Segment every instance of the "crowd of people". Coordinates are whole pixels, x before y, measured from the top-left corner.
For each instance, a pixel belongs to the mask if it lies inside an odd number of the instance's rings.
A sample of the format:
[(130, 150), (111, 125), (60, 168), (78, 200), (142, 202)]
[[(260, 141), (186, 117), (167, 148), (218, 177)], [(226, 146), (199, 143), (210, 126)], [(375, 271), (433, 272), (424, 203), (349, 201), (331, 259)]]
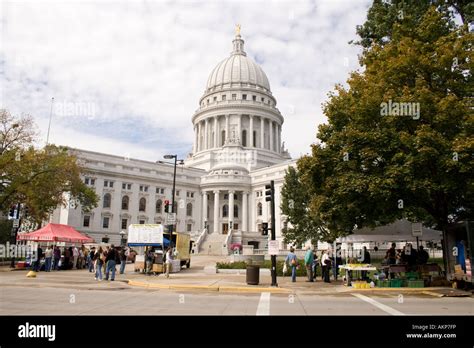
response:
[(80, 247), (73, 246), (61, 248), (58, 246), (47, 246), (45, 250), (40, 246), (37, 247), (36, 258), (31, 263), (32, 270), (37, 272), (42, 271), (49, 272), (53, 271), (77, 269), (87, 269), (97, 275), (95, 280), (102, 280), (102, 267), (96, 267), (99, 265), (105, 267), (104, 271), (107, 280), (109, 277), (109, 273), (111, 273), (111, 280), (115, 279), (116, 266), (120, 264), (120, 274), (124, 273), (126, 263), (131, 251), (127, 248), (116, 248), (112, 245), (104, 248), (100, 247), (97, 250), (93, 247), (89, 249), (83, 245)]
[[(328, 250), (322, 250), (319, 259), (316, 248), (307, 247), (304, 258), (304, 263), (306, 270), (307, 282), (315, 282), (318, 267), (321, 267), (321, 278), (325, 283), (330, 283), (330, 276), (332, 270), (333, 279), (337, 279), (339, 272), (339, 265), (344, 264), (341, 256), (337, 255), (334, 257)], [(396, 249), (396, 244), (392, 243), (391, 248), (387, 250), (382, 264), (392, 265), (397, 264), (407, 264), (411, 269), (418, 265), (422, 265), (427, 263), (429, 259), (429, 255), (422, 245), (418, 250), (414, 249), (410, 243), (407, 243), (403, 249)], [(284, 262), (283, 271), (284, 275), (289, 270), (291, 270), (292, 283), (296, 281), (297, 270), (300, 266), (297, 256), (292, 246)], [(371, 264), (371, 254), (364, 245), (356, 259), (357, 263), (366, 264)], [(368, 271), (361, 271), (361, 275), (362, 279), (368, 279)], [(373, 251), (379, 251), (375, 247)]]

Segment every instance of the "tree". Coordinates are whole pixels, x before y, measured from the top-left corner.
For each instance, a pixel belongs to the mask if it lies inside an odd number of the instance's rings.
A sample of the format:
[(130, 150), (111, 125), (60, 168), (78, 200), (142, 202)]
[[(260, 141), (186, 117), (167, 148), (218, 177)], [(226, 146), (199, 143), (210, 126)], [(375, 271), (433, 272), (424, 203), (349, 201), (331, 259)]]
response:
[(28, 116), (14, 117), (7, 110), (0, 110), (0, 210), (6, 213), (11, 206), (19, 202), (28, 208), (30, 218), (39, 223), (48, 217), (57, 206), (68, 203), (74, 206), (80, 205), (85, 212), (97, 206), (98, 198), (94, 191), (83, 183), (80, 176), (83, 169), (79, 167), (76, 157), (69, 154), (67, 148), (48, 145), (41, 149), (37, 149), (33, 146), (36, 136), (32, 119)]
[[(418, 20), (407, 26), (392, 19), (395, 24), (386, 21), (386, 17), (374, 20), (373, 28), (390, 28), (389, 34), (377, 34), (379, 38), (385, 37), (382, 43), (374, 39), (365, 49), (360, 60), (366, 71), (352, 73), (347, 82), (348, 89), (338, 85), (323, 108), (329, 122), (319, 127), (318, 136), (319, 142), (312, 145), (312, 153), (300, 159), (297, 164), (301, 182), (311, 193), (309, 213), (317, 218), (336, 236), (348, 235), (355, 227), (373, 227), (389, 223), (401, 218), (417, 221), (446, 231), (450, 224), (460, 220), (473, 218), (474, 186), (474, 119), (472, 110), (472, 66), (474, 59), (472, 51), (472, 35), (465, 26), (456, 26), (447, 7), (430, 5), (423, 14), (417, 14)], [(383, 6), (377, 0), (373, 6)]]

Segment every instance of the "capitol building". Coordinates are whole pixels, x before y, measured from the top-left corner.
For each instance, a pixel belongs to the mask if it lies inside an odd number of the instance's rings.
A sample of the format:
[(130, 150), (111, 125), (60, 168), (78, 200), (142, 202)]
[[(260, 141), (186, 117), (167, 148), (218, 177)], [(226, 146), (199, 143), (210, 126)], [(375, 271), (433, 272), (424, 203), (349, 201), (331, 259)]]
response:
[[(280, 247), (284, 248), (281, 232), (286, 223), (286, 217), (280, 213), (281, 191), (286, 169), (296, 164), (285, 148), (281, 137), (284, 118), (277, 107), (277, 102), (271, 91), (269, 80), (262, 68), (247, 56), (240, 30), (236, 31), (231, 54), (215, 66), (211, 71), (197, 109), (191, 118), (194, 131), (193, 148), (182, 164), (178, 164), (176, 172), (176, 190), (175, 195), (176, 231), (190, 233), (195, 243), (195, 252), (224, 255), (231, 244), (253, 245), (255, 249), (266, 249), (270, 234), (262, 236), (262, 223), (270, 221), (270, 203), (265, 201), (265, 186), (274, 180), (276, 203), (276, 232)], [(69, 206), (57, 208), (51, 216), (51, 222), (67, 224), (88, 235), (98, 242), (107, 236), (112, 243), (120, 243), (122, 230), (126, 232), (129, 224), (166, 224), (165, 201), (172, 201), (172, 192), (174, 163), (152, 162), (77, 149), (72, 149), (85, 170), (83, 178), (85, 183), (94, 188), (100, 198), (98, 207), (87, 213)]]

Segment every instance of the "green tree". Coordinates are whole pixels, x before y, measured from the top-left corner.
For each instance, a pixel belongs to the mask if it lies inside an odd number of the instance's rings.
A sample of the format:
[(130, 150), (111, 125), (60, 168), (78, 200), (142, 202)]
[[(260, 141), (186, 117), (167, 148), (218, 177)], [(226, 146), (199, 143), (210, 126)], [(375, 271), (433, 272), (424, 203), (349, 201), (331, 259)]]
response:
[[(389, 223), (400, 218), (405, 218), (444, 230), (453, 222), (473, 217), (474, 139), (474, 119), (472, 110), (472, 66), (474, 58), (472, 51), (473, 36), (465, 26), (456, 26), (447, 8), (433, 5), (426, 8), (415, 25), (404, 26), (403, 22), (391, 25), (389, 39), (382, 42), (372, 41), (363, 52), (360, 61), (366, 70), (352, 73), (347, 82), (348, 88), (338, 85), (323, 108), (329, 122), (319, 127), (318, 136), (319, 142), (312, 145), (312, 153), (300, 159), (297, 165), (302, 184), (311, 194), (309, 214), (316, 216), (333, 235), (342, 236), (351, 232), (355, 227), (376, 226)], [(404, 116), (395, 112), (387, 115), (383, 111), (392, 101), (408, 113)], [(374, 27), (387, 25), (382, 18)], [(379, 6), (380, 2), (376, 1), (373, 6)]]
[(42, 222), (59, 205), (68, 203), (81, 206), (84, 211), (88, 211), (97, 205), (98, 198), (94, 191), (83, 183), (80, 176), (83, 169), (79, 167), (76, 157), (68, 153), (67, 148), (48, 145), (41, 149), (37, 149), (33, 146), (36, 139), (36, 135), (31, 117), (26, 116), (20, 117), (15, 117), (5, 110), (0, 110), (0, 183), (0, 211), (7, 212), (11, 206), (20, 202), (27, 207), (30, 218), (37, 222)]

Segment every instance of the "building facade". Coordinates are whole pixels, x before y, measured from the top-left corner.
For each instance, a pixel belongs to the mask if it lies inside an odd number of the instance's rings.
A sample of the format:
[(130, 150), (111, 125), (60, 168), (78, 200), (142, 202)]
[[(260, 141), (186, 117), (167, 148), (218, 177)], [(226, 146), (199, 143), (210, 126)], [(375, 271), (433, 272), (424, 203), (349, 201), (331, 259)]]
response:
[[(276, 106), (277, 102), (271, 91), (268, 79), (261, 67), (247, 56), (241, 36), (238, 32), (233, 41), (233, 49), (230, 56), (220, 62), (211, 72), (198, 108), (192, 117), (194, 132), (193, 148), (182, 165), (178, 165), (176, 179), (175, 211), (177, 215), (177, 231), (190, 233), (197, 244), (195, 251), (213, 253), (226, 253), (229, 245), (233, 243), (250, 244), (259, 249), (266, 248), (269, 236), (262, 236), (262, 223), (270, 221), (269, 203), (265, 201), (265, 185), (274, 179), (276, 192), (276, 224), (277, 238), (281, 240), (281, 231), (286, 221), (279, 211), (281, 190), (286, 169), (296, 164), (284, 147), (281, 136), (284, 118)], [(89, 213), (82, 212), (80, 208), (59, 207), (52, 216), (52, 221), (70, 225), (99, 241), (105, 236), (109, 237), (111, 242), (120, 242), (120, 231), (126, 231), (130, 223), (165, 223), (164, 201), (172, 201), (173, 165), (162, 162), (157, 163), (74, 149), (73, 151), (86, 171), (84, 182), (94, 188), (100, 197), (99, 206)]]

